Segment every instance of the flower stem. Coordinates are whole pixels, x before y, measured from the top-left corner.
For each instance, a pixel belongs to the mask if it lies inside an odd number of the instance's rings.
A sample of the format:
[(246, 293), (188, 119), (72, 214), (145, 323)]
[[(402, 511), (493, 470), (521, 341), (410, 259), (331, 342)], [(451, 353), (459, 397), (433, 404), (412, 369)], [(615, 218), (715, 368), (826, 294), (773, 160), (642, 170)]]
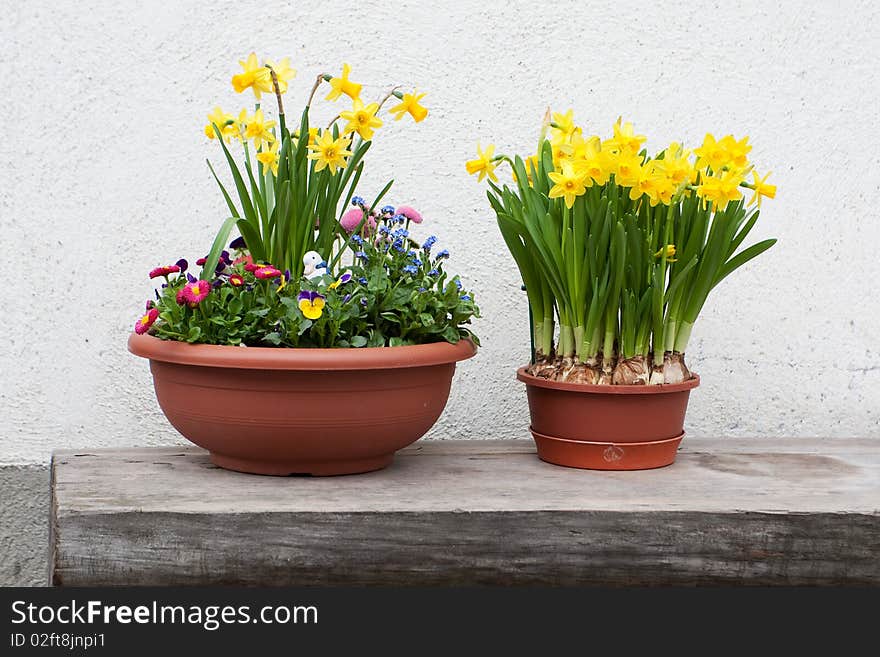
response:
[(270, 74), (273, 85), (274, 92), (277, 102), (282, 131), (283, 133), (284, 123), (284, 111), (281, 93), (276, 72), (270, 66), (269, 68)]
[(325, 74), (321, 74), (317, 76), (317, 77), (309, 95), (306, 105), (307, 110), (311, 105), (315, 94), (322, 81), (325, 79)]
[(381, 109), (385, 102), (399, 89), (400, 85), (396, 85), (383, 97), (381, 101), (379, 101), (378, 106), (376, 113)]

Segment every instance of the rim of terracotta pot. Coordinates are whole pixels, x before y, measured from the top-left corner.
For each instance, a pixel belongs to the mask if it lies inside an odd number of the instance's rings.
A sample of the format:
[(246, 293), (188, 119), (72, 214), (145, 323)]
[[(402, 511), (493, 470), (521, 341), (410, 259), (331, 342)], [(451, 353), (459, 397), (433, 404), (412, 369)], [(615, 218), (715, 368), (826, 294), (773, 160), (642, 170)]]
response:
[(531, 375), (526, 372), (527, 366), (522, 366), (517, 371), (517, 379), (531, 386), (559, 390), (597, 394), (658, 394), (679, 392), (692, 389), (698, 386), (700, 382), (700, 377), (692, 372), (692, 378), (677, 384), (643, 385), (603, 385), (552, 381)]
[(463, 339), (455, 344), (444, 342), (392, 347), (329, 348), (243, 347), (239, 346), (196, 344), (161, 339), (148, 334), (138, 335), (132, 332), (128, 340), (128, 348), (131, 353), (148, 359), (177, 364), (224, 368), (278, 370), (361, 370), (407, 368), (445, 364), (472, 358), (476, 353), (478, 347), (469, 339)]

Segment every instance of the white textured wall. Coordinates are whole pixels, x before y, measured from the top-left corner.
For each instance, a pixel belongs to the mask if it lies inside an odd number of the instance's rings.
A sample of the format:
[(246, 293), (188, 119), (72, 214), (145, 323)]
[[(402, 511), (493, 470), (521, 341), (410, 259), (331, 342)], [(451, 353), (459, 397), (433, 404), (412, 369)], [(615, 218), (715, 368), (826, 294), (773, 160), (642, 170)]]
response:
[(216, 102), (233, 109), (249, 98), (235, 95), (228, 82), (243, 54), (290, 55), (300, 73), (286, 99), (291, 109), (303, 101), (313, 75), (350, 61), (369, 98), (394, 81), (427, 89), (431, 117), (416, 127), (409, 121), (379, 130), (363, 191), (373, 189), (388, 176), (397, 180), (390, 200), (419, 206), (454, 257), (452, 263), (476, 289), (485, 318), (475, 326), (485, 345), (476, 359), (461, 366), (447, 412), (433, 435), (476, 438), (528, 436), (524, 390), (512, 377), (528, 353), (526, 303), (480, 186), (463, 171), (478, 139), (495, 141), (501, 151), (532, 149), (544, 107), (572, 108), (586, 124), (604, 130), (622, 113), (658, 146), (675, 138), (697, 143), (707, 130), (751, 135), (760, 169), (773, 169), (780, 196), (768, 205), (754, 238), (777, 236), (780, 244), (717, 289), (694, 333), (689, 360), (704, 382), (693, 395), (687, 428), (699, 435), (880, 435), (880, 316), (876, 307), (880, 264), (880, 144), (876, 113), (880, 104), (880, 10), (872, 2), (688, 3), (557, 2), (464, 0), (434, 3), (368, 0), (311, 3), (240, 0), (233, 2), (0, 2), (0, 117), (0, 232), (5, 258), (0, 315), (0, 462), (45, 462), (54, 447), (158, 444), (178, 440), (155, 404), (146, 362), (127, 354), (125, 340), (151, 289), (145, 274), (155, 264), (201, 255), (226, 212), (203, 161), (220, 155), (201, 135), (206, 113)]

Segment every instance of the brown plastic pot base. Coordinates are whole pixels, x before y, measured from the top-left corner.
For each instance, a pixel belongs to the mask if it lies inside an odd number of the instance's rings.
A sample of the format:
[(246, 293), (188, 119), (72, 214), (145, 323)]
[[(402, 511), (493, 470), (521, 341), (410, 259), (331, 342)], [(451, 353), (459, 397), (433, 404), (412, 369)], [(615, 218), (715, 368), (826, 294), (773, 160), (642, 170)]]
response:
[(393, 461), (394, 453), (376, 457), (359, 459), (330, 461), (264, 461), (231, 457), (219, 454), (211, 453), (210, 458), (211, 462), (219, 467), (244, 473), (277, 476), (293, 476), (297, 475), (316, 476), (329, 476), (365, 473), (381, 469), (388, 466)]
[(662, 467), (671, 464), (675, 459), (677, 448), (684, 434), (684, 422), (690, 391), (699, 385), (699, 376), (677, 384), (649, 385), (599, 385), (551, 381), (531, 376), (524, 367), (517, 371), (517, 378), (526, 384), (531, 419), (530, 428), (537, 444), (539, 457), (546, 462), (577, 468), (605, 470), (638, 470)]
[(474, 356), (477, 347), (469, 340), (396, 347), (309, 349), (199, 345), (161, 340), (148, 334), (129, 336), (129, 351), (149, 359), (157, 400), (168, 421), (187, 439), (210, 452), (214, 465), (247, 473), (274, 475), (336, 475), (360, 473), (383, 468), (392, 462), (394, 452), (415, 442), (429, 430), (444, 410), (457, 362)]
[(575, 468), (601, 470), (640, 470), (664, 467), (673, 463), (684, 433), (674, 438), (647, 442), (631, 442), (623, 443), (578, 441), (546, 436), (533, 430), (531, 432), (536, 443), (539, 458), (552, 464)]

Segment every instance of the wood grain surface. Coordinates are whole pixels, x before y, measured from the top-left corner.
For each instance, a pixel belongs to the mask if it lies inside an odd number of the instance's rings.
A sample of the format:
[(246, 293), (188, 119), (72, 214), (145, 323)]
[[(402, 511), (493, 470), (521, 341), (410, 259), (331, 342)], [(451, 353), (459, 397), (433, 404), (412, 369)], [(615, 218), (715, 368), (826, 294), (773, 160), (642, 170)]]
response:
[(354, 585), (377, 584), (408, 585), (691, 585), (714, 584), (783, 585), (880, 584), (880, 442), (868, 439), (687, 439), (674, 466), (643, 472), (598, 472), (565, 468), (540, 462), (530, 441), (429, 441), (401, 451), (390, 468), (369, 474), (329, 478), (253, 476), (217, 469), (201, 449), (190, 447), (55, 452), (52, 465), (51, 576), (54, 585)]

